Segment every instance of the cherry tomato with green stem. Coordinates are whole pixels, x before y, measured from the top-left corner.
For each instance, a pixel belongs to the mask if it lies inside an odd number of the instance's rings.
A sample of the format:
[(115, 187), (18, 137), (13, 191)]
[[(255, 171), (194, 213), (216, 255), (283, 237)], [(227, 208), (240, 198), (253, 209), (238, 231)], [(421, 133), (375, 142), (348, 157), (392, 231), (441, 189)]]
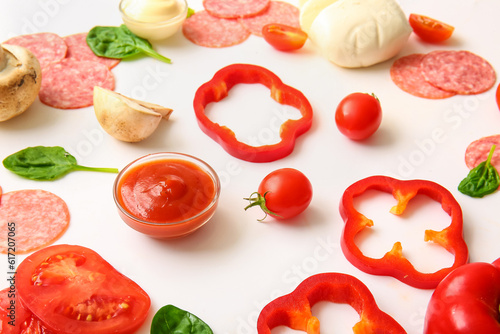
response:
[(263, 37), (265, 40), (267, 42), (276, 49), (282, 51), (289, 51), (296, 50), (302, 48), (306, 41), (308, 37), (307, 33), (298, 28), (282, 24), (276, 23), (271, 23), (273, 24), (268, 24), (263, 27), (262, 32)]
[(352, 140), (362, 140), (367, 138), (374, 134), (380, 126), (382, 119), (382, 112), (380, 102), (374, 94), (358, 93), (352, 93), (345, 97), (339, 104), (336, 110), (335, 117), (336, 124), (340, 132)]
[(244, 210), (254, 206), (258, 206), (264, 211), (265, 215), (260, 221), (265, 219), (269, 215), (277, 219), (286, 219), (294, 217), (303, 212), (309, 205), (312, 199), (313, 192), (311, 183), (307, 177), (297, 169), (289, 168), (282, 168), (274, 171), (267, 175), (261, 182), (258, 188), (258, 191), (251, 194), (250, 197), (245, 199), (251, 202)]
[(442, 42), (450, 38), (454, 30), (454, 27), (450, 25), (432, 18), (423, 15), (415, 14), (410, 14), (409, 23), (413, 30), (416, 35), (421, 38), (424, 42), (436, 43)]

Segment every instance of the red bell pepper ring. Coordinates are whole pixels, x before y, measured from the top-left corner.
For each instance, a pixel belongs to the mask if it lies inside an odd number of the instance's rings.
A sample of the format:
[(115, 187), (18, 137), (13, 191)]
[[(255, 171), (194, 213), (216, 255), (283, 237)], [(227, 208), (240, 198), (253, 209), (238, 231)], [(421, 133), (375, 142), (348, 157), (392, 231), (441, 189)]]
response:
[(372, 294), (365, 284), (353, 276), (339, 273), (320, 273), (306, 279), (290, 294), (279, 297), (268, 304), (262, 309), (257, 322), (257, 334), (270, 334), (272, 329), (278, 326), (286, 326), (292, 329), (303, 331), (309, 334), (320, 334), (320, 321), (312, 315), (311, 309), (317, 302), (324, 301), (348, 304), (356, 310), (360, 317), (360, 321), (354, 325), (353, 330), (354, 334), (372, 333), (403, 334), (407, 333), (402, 326), (386, 313), (379, 309)]
[[(426, 289), (434, 289), (442, 279), (452, 271), (468, 262), (469, 255), (467, 246), (463, 237), (463, 220), (461, 207), (450, 192), (439, 184), (425, 180), (410, 180), (404, 181), (385, 176), (372, 176), (354, 183), (345, 190), (340, 203), (340, 213), (345, 223), (341, 240), (341, 247), (344, 254), (349, 261), (360, 270), (370, 274), (392, 276), (404, 283), (417, 288)], [(431, 241), (443, 247), (455, 257), (452, 267), (443, 268), (433, 273), (421, 273), (403, 256), (401, 242), (396, 242), (391, 250), (379, 259), (371, 258), (364, 255), (354, 241), (357, 234), (364, 228), (374, 226), (373, 222), (355, 209), (353, 203), (354, 198), (370, 190), (376, 190), (392, 194), (397, 201), (397, 205), (389, 211), (396, 215), (402, 215), (409, 201), (418, 194), (426, 195), (433, 200), (439, 202), (444, 211), (452, 218), (449, 226), (441, 231), (425, 230), (424, 241)]]
[[(212, 79), (199, 87), (195, 94), (193, 105), (200, 129), (222, 146), (229, 154), (240, 159), (253, 162), (268, 162), (277, 160), (287, 156), (293, 151), (296, 138), (311, 128), (313, 112), (309, 102), (305, 96), (295, 88), (285, 85), (274, 73), (260, 66), (247, 64), (233, 64), (223, 68), (216, 72)], [(259, 83), (269, 88), (273, 99), (279, 103), (297, 108), (303, 117), (294, 120), (289, 119), (280, 126), (280, 142), (271, 145), (253, 146), (238, 141), (233, 131), (225, 126), (213, 122), (205, 115), (205, 107), (210, 103), (220, 101), (228, 95), (228, 91), (238, 83)]]
[(431, 298), (427, 309), (424, 324), (424, 334), (474, 334), (481, 333), (500, 334), (500, 258), (491, 264), (480, 262), (470, 263), (454, 270), (438, 285)]

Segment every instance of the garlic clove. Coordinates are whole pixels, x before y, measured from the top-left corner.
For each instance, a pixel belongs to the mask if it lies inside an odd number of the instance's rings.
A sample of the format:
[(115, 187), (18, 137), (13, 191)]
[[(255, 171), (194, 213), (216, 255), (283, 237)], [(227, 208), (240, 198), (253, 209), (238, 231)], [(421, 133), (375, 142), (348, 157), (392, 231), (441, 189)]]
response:
[(127, 142), (138, 142), (143, 140), (150, 136), (157, 128), (162, 119), (168, 119), (173, 110), (159, 105), (130, 98), (105, 88), (94, 86), (93, 101), (95, 114), (99, 123), (105, 131), (116, 139)]

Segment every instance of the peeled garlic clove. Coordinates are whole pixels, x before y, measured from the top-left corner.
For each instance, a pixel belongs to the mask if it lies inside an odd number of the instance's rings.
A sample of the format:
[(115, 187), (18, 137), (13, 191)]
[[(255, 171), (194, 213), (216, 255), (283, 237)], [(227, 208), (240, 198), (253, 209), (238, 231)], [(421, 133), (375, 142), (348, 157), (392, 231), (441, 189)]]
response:
[(104, 130), (116, 139), (127, 142), (138, 142), (147, 138), (155, 131), (162, 119), (168, 119), (173, 110), (159, 105), (133, 99), (102, 87), (94, 86), (93, 99), (94, 109), (97, 119)]

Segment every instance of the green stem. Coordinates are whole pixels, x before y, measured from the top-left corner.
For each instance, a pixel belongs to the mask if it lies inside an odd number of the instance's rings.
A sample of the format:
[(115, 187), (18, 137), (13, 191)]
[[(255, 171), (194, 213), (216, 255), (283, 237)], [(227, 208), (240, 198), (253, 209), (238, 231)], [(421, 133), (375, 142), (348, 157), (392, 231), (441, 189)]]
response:
[(152, 57), (164, 62), (171, 64), (171, 59), (167, 58), (153, 50), (145, 49), (141, 48), (141, 51)]
[(267, 192), (262, 195), (257, 192), (253, 192), (248, 198), (244, 198), (245, 200), (249, 200), (250, 204), (245, 207), (244, 210), (246, 210), (251, 207), (255, 206), (259, 206), (265, 214), (265, 215), (262, 219), (258, 219), (258, 221), (263, 221), (268, 215), (268, 214), (280, 217), (281, 216), (269, 210), (266, 205), (266, 201), (265, 197), (267, 194)]
[(74, 170), (83, 171), (103, 172), (108, 173), (119, 173), (119, 170), (116, 168), (104, 168), (88, 167), (79, 165), (75, 165)]
[(493, 144), (490, 150), (487, 160), (486, 165), (487, 163), (487, 165), (491, 163), (491, 160), (493, 156), (496, 146), (497, 145)]

